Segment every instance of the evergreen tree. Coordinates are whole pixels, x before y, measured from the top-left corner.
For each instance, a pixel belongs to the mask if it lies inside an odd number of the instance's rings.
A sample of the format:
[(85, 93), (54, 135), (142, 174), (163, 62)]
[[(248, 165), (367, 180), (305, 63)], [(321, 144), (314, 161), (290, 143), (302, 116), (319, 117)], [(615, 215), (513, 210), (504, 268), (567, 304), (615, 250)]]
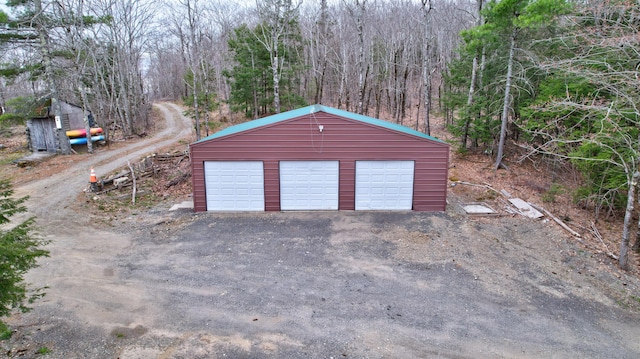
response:
[[(27, 271), (37, 266), (37, 258), (49, 255), (47, 251), (41, 248), (47, 242), (33, 235), (34, 218), (30, 218), (10, 229), (0, 229), (0, 318), (7, 316), (12, 310), (17, 308), (24, 311), (28, 310), (24, 302), (31, 303), (38, 298), (44, 295), (41, 289), (32, 294), (28, 292), (26, 285), (22, 280)], [(10, 217), (18, 213), (27, 212), (23, 204), (28, 198), (12, 199), (13, 192), (10, 182), (6, 180), (0, 180), (0, 226), (6, 224), (10, 221)], [(8, 337), (6, 326), (0, 320), (0, 337)]]
[(234, 29), (235, 36), (229, 39), (228, 44), (233, 56), (235, 63), (231, 71), (226, 71), (225, 74), (231, 81), (230, 105), (233, 112), (245, 112), (246, 117), (255, 119), (268, 112), (268, 106), (271, 102), (270, 96), (272, 87), (269, 69), (270, 64), (269, 53), (257, 40), (246, 24)]
[[(277, 112), (274, 102), (274, 78), (272, 68), (272, 56), (268, 50), (256, 36), (254, 31), (246, 25), (242, 25), (234, 30), (235, 36), (228, 41), (229, 48), (236, 63), (231, 70), (224, 73), (231, 81), (230, 103), (232, 111), (243, 112), (249, 118), (254, 118)], [(300, 60), (299, 55), (300, 37), (295, 37), (296, 41), (292, 41), (291, 36), (286, 43), (280, 43), (278, 47), (278, 60), (280, 64), (278, 90), (279, 104), (287, 110), (306, 105), (304, 99), (297, 93), (300, 87), (299, 80)], [(262, 30), (269, 25), (262, 24)]]
[(627, 269), (632, 216), (640, 171), (640, 100), (638, 55), (640, 51), (640, 41), (637, 35), (640, 31), (640, 4), (626, 1), (608, 0), (596, 7), (584, 4), (574, 16), (567, 21), (566, 35), (543, 42), (544, 47), (557, 50), (552, 55), (544, 57), (539, 67), (547, 72), (548, 76), (543, 83), (543, 89), (533, 103), (526, 124), (531, 131), (537, 144), (537, 151), (553, 154), (571, 159), (586, 179), (585, 185), (578, 194), (581, 200), (590, 202), (597, 208), (625, 208), (623, 233), (620, 248), (619, 266)]
[[(216, 94), (211, 92), (207, 87), (212, 85), (204, 81), (196, 82), (197, 86), (196, 91), (192, 91), (189, 95), (183, 97), (184, 104), (190, 108), (184, 114), (195, 119), (197, 110), (198, 114), (198, 119), (202, 119), (204, 120), (196, 122), (205, 127), (205, 136), (208, 136), (213, 125), (209, 120), (209, 112), (214, 111), (219, 107)], [(187, 70), (185, 77), (185, 83), (192, 84), (194, 75), (193, 71)], [(203, 72), (207, 71), (206, 64), (202, 64)], [(194, 96), (195, 92), (199, 94), (198, 96)], [(195, 104), (197, 98), (197, 107)]]
[[(518, 117), (520, 110), (526, 103), (526, 98), (535, 91), (534, 72), (528, 70), (532, 65), (528, 54), (538, 39), (548, 37), (553, 31), (554, 20), (569, 9), (565, 0), (491, 0), (482, 10), (484, 23), (462, 33), (465, 45), (461, 50), (463, 55), (459, 61), (467, 61), (468, 65), (457, 67), (463, 70), (464, 75), (455, 75), (471, 78), (473, 67), (471, 63), (481, 52), (484, 59), (479, 69), (477, 88), (471, 102), (467, 100), (465, 104), (459, 104), (460, 116), (450, 129), (463, 139), (462, 148), (466, 148), (467, 137), (471, 137), (472, 141), (480, 139), (484, 143), (491, 141), (491, 148), (496, 150), (496, 168), (502, 165), (502, 161), (507, 133), (510, 118)], [(455, 85), (459, 95), (471, 87), (468, 79), (463, 85)], [(514, 93), (514, 87), (520, 90), (528, 90)]]

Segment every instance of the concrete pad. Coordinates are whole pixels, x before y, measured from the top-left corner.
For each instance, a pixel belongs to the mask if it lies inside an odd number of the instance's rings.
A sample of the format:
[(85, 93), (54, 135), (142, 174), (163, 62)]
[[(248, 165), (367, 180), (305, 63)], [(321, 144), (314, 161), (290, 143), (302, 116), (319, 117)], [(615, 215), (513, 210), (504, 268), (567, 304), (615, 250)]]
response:
[(491, 208), (491, 207), (486, 204), (482, 203), (468, 203), (470, 204), (466, 204), (462, 205), (462, 207), (467, 214), (474, 215), (488, 215), (497, 214), (497, 212)]
[(193, 202), (192, 200), (188, 200), (177, 204), (175, 204), (168, 210), (170, 211), (174, 211), (180, 209), (193, 209), (194, 207)]

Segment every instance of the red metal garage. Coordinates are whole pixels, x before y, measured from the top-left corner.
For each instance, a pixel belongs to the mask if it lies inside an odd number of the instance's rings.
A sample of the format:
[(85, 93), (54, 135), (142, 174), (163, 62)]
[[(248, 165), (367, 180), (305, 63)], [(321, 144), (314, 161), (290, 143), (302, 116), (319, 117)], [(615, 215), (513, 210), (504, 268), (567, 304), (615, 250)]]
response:
[(191, 145), (194, 211), (269, 211), (292, 210), (392, 210), (445, 211), (446, 200), (449, 145), (437, 139), (406, 127), (361, 115), (320, 105), (313, 105), (226, 128)]

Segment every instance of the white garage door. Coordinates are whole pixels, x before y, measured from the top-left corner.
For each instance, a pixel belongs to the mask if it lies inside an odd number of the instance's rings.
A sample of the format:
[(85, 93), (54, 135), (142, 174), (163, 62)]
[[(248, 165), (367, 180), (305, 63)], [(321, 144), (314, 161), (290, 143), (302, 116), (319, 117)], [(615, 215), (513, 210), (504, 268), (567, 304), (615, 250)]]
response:
[(264, 179), (263, 162), (259, 161), (209, 161), (204, 163), (207, 209), (209, 211), (264, 211), (265, 206), (264, 201)]
[(339, 161), (280, 161), (280, 188), (281, 210), (337, 210), (339, 197)]
[(355, 210), (411, 210), (413, 198), (414, 161), (356, 161)]

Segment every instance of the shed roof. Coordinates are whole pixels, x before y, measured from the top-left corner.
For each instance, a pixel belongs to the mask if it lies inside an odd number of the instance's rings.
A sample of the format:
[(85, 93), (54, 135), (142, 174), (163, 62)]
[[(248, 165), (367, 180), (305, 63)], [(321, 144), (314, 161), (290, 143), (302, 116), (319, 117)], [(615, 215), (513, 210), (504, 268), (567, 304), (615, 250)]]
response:
[(350, 119), (400, 132), (435, 141), (444, 143), (443, 141), (405, 126), (366, 116), (318, 104), (309, 106), (269, 116), (255, 120), (228, 127), (222, 130), (195, 142), (198, 143), (254, 129), (299, 117), (309, 114), (313, 114), (319, 112), (323, 112)]

